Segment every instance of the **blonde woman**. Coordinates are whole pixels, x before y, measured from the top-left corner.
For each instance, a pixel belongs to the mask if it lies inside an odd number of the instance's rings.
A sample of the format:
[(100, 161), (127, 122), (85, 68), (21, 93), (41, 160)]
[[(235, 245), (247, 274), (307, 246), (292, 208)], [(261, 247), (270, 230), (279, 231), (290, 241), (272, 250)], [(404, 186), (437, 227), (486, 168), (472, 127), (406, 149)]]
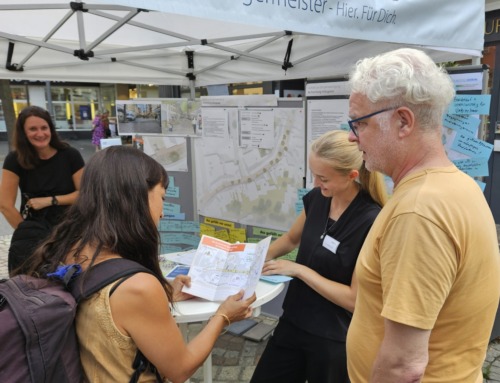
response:
[[(364, 166), (362, 155), (355, 144), (348, 141), (348, 131), (330, 131), (313, 142), (309, 159), (309, 166), (314, 178), (314, 189), (304, 196), (304, 208), (289, 231), (270, 245), (262, 274), (284, 274), (292, 277), (283, 305), (284, 310), (278, 325), (261, 358), (252, 378), (251, 383), (273, 382), (302, 383), (341, 383), (348, 382), (345, 345), (346, 335), (354, 306), (357, 286), (354, 270), (359, 251), (372, 224), (387, 199), (382, 174), (368, 172)], [(298, 247), (298, 254), (295, 262), (275, 259)]]

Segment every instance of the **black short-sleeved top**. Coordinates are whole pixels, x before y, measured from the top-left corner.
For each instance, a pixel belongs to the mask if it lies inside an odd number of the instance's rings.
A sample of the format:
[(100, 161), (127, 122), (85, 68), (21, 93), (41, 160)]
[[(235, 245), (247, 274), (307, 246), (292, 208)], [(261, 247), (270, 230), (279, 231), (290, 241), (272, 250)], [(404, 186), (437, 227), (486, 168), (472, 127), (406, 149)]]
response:
[[(70, 194), (76, 190), (72, 177), (75, 173), (84, 167), (84, 161), (79, 151), (71, 147), (58, 150), (56, 154), (49, 159), (45, 160), (41, 160), (40, 164), (34, 169), (26, 169), (22, 168), (18, 161), (16, 152), (11, 152), (5, 157), (3, 168), (16, 174), (19, 178), (19, 186), (22, 196), (20, 210), (21, 212), (26, 202), (26, 193), (30, 198), (37, 197), (41, 197)], [(47, 220), (55, 225), (67, 206), (52, 206), (35, 213), (44, 215)]]
[[(323, 196), (319, 188), (315, 188), (303, 197), (306, 219), (297, 256), (296, 262), (304, 265), (314, 270), (324, 277), (343, 284), (350, 285), (358, 255), (367, 234), (381, 208), (372, 199), (366, 192), (361, 191), (327, 233), (340, 243), (335, 253), (322, 246), (324, 240), (320, 238), (324, 231), (330, 210), (331, 198)], [(350, 312), (324, 298), (298, 278), (294, 278), (290, 283), (283, 305), (284, 312), (281, 318), (312, 334), (333, 340), (345, 342), (348, 327), (353, 316)]]

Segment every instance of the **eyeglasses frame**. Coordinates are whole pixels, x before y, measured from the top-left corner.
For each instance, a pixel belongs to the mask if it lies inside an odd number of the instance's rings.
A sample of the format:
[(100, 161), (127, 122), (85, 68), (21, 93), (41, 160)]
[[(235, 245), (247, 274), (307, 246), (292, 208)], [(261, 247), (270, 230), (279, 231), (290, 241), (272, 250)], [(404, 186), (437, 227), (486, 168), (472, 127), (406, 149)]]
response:
[(356, 137), (359, 138), (359, 134), (357, 130), (356, 126), (355, 128), (353, 124), (359, 121), (361, 121), (390, 110), (394, 110), (400, 107), (391, 107), (389, 108), (385, 108), (381, 110), (377, 111), (361, 117), (354, 119), (348, 121), (348, 124), (351, 130)]

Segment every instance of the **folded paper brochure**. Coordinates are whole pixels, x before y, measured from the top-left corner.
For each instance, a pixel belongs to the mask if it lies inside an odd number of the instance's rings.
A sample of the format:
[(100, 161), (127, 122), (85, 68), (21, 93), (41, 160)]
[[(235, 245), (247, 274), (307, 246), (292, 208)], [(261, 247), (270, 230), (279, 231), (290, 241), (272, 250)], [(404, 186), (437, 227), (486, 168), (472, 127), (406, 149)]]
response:
[(233, 244), (203, 234), (195, 254), (188, 274), (191, 278), (191, 287), (183, 286), (183, 292), (213, 301), (221, 301), (243, 289), (245, 292), (244, 299), (250, 297), (254, 292), (261, 274), (262, 268), (271, 240), (271, 235), (257, 243), (239, 243)]

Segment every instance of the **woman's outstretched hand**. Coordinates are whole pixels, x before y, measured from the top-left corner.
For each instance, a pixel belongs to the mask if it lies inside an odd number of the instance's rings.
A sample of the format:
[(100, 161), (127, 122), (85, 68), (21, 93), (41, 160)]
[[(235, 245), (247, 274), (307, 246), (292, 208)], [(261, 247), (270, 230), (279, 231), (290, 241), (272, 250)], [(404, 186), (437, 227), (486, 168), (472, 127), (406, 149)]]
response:
[(243, 300), (244, 292), (245, 291), (241, 290), (235, 294), (228, 297), (219, 307), (217, 313), (223, 314), (227, 316), (231, 323), (243, 320), (248, 318), (252, 316), (253, 309), (251, 305), (256, 299), (256, 295), (255, 293), (247, 299)]
[(264, 263), (262, 271), (262, 275), (271, 275), (276, 274), (285, 275), (293, 277), (298, 277), (299, 271), (303, 266), (292, 261), (286, 260), (271, 260)]

